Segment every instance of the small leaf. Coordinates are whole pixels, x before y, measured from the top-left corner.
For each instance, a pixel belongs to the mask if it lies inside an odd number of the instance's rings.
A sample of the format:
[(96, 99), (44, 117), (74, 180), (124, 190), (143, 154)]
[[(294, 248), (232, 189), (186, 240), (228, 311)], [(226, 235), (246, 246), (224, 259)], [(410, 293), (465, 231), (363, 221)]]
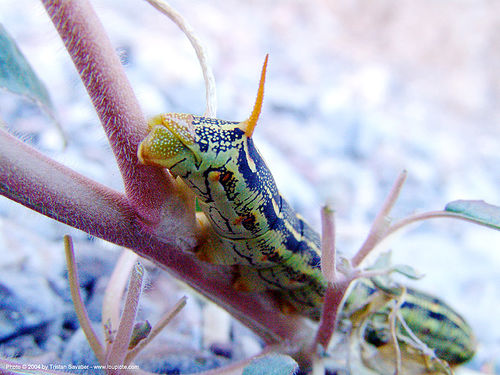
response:
[(142, 340), (148, 336), (151, 331), (151, 327), (150, 323), (147, 320), (143, 322), (139, 322), (134, 325), (128, 349), (132, 349)]
[(0, 86), (14, 93), (25, 96), (43, 105), (48, 112), (52, 113), (53, 107), (47, 90), (43, 83), (37, 76), (15, 42), (10, 36), (2, 25), (0, 25)]
[(401, 292), (401, 286), (397, 283), (394, 282), (391, 276), (391, 273), (396, 272), (405, 276), (411, 279), (416, 280), (421, 279), (424, 275), (415, 270), (414, 268), (408, 265), (400, 264), (391, 267), (386, 270), (384, 274), (372, 277), (370, 279), (378, 289), (382, 290), (386, 293), (398, 296)]
[(445, 211), (452, 212), (472, 220), (479, 224), (481, 224), (496, 229), (500, 229), (500, 207), (489, 204), (482, 200), (459, 200), (448, 203), (445, 208)]
[(379, 289), (387, 294), (398, 296), (401, 294), (401, 287), (397, 284), (395, 284), (388, 274), (384, 275), (377, 276), (370, 278), (370, 279), (375, 286)]
[(349, 259), (345, 257), (339, 256), (339, 262), (337, 266), (337, 269), (342, 273), (345, 275), (348, 275), (352, 273), (353, 269), (352, 265)]
[(391, 266), (391, 261), (392, 253), (389, 249), (389, 251), (383, 252), (377, 257), (373, 265), (367, 269), (378, 270), (387, 268)]
[(60, 124), (57, 120), (52, 102), (47, 89), (43, 82), (39, 78), (15, 42), (3, 26), (0, 23), (0, 88), (4, 88), (12, 93), (20, 95), (36, 103), (41, 109), (47, 113), (56, 126), (62, 138), (65, 146), (67, 142), (66, 137)]
[(270, 354), (263, 357), (259, 357), (253, 360), (243, 371), (243, 375), (259, 375), (263, 374), (272, 375), (290, 375), (295, 373), (298, 368), (298, 364), (290, 357), (286, 355), (280, 354)]
[(402, 265), (396, 265), (392, 267), (392, 271), (395, 272), (399, 273), (411, 279), (416, 280), (420, 279), (424, 277), (424, 274), (420, 273), (415, 269), (412, 267), (408, 265), (400, 264)]

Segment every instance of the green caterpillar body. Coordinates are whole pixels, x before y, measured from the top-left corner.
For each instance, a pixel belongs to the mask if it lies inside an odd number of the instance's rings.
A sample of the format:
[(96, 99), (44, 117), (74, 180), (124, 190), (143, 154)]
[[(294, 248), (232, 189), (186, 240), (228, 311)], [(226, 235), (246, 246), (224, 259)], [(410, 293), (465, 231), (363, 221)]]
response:
[[(404, 300), (399, 310), (406, 324), (419, 339), (435, 352), (436, 356), (451, 365), (457, 365), (471, 359), (475, 352), (476, 343), (472, 330), (465, 320), (448, 305), (439, 299), (426, 293), (410, 288), (405, 288)], [(367, 319), (367, 328), (363, 338), (369, 343), (377, 347), (388, 344), (390, 340), (390, 330), (388, 320), (390, 310), (389, 306), (383, 306)], [(345, 302), (342, 314), (348, 317), (357, 312), (365, 301), (369, 301), (372, 296), (380, 291), (369, 281), (365, 280), (356, 283)], [(409, 336), (398, 324), (398, 340), (407, 340)]]
[[(288, 309), (318, 321), (320, 316), (327, 284), (321, 272), (319, 235), (293, 210), (279, 192), (272, 175), (256, 148), (251, 137), (259, 114), (262, 101), (264, 74), (263, 72), (256, 105), (249, 119), (243, 122), (232, 122), (186, 114), (165, 114), (157, 116), (149, 121), (150, 132), (140, 145), (138, 155), (142, 163), (168, 168), (172, 174), (181, 178), (196, 195), (210, 227), (206, 243), (197, 253), (200, 258), (213, 263), (237, 266), (239, 274), (235, 287), (249, 291), (274, 290)], [(470, 327), (456, 312), (436, 298), (410, 289), (401, 308), (402, 314), (419, 339), (435, 350), (438, 356), (452, 364), (458, 364), (471, 358), (474, 352), (474, 340)], [(345, 316), (350, 306), (377, 292), (375, 287), (365, 282), (358, 282), (346, 301)], [(385, 335), (379, 332), (373, 336), (367, 335), (366, 339), (373, 344), (383, 341)]]
[[(153, 119), (150, 123), (168, 124), (173, 131), (162, 125), (153, 127), (151, 133), (142, 144), (141, 150), (148, 148), (147, 156), (142, 152), (141, 158), (149, 163), (165, 166), (175, 175), (181, 177), (198, 197), (200, 206), (217, 236), (211, 240), (217, 242), (203, 258), (215, 263), (239, 266), (240, 276), (237, 283), (239, 288), (250, 291), (265, 290), (286, 291), (288, 302), (298, 311), (305, 312), (314, 319), (319, 319), (326, 283), (321, 273), (320, 264), (319, 236), (305, 221), (296, 214), (278, 192), (272, 175), (249, 137), (238, 127), (239, 123), (210, 119), (190, 115), (166, 114)], [(180, 122), (190, 125), (189, 135), (199, 142), (188, 141), (188, 147), (183, 147), (188, 152), (181, 152), (167, 160), (162, 153), (162, 145), (180, 142), (173, 147), (182, 149), (184, 143), (176, 138), (176, 124)], [(161, 154), (156, 156), (157, 149)]]

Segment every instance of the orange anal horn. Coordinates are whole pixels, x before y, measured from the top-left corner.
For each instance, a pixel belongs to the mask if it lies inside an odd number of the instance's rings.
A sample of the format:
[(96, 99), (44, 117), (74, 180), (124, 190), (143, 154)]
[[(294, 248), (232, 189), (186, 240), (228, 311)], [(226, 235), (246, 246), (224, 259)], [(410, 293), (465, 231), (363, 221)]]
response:
[(253, 108), (252, 112), (249, 118), (241, 123), (239, 127), (244, 131), (247, 137), (251, 137), (257, 124), (258, 119), (261, 112), (262, 104), (263, 104), (264, 88), (267, 67), (268, 59), (269, 55), (267, 54), (262, 68), (260, 81), (256, 101)]

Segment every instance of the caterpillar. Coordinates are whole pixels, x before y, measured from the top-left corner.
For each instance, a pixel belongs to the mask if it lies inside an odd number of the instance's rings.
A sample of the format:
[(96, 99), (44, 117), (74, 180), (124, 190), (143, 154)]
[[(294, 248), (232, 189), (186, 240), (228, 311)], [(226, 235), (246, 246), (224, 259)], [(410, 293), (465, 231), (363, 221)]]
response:
[[(399, 310), (401, 317), (407, 328), (403, 328), (399, 323), (397, 329), (398, 344), (412, 342), (411, 335), (404, 331), (409, 328), (415, 336), (429, 348), (431, 348), (436, 356), (450, 365), (455, 366), (470, 360), (474, 354), (476, 345), (475, 339), (472, 330), (462, 317), (443, 301), (429, 294), (410, 288), (399, 288), (405, 290), (404, 297)], [(383, 303), (375, 306), (376, 311), (361, 321), (353, 316), (363, 314), (363, 310), (369, 309), (369, 305), (373, 302), (375, 296), (380, 293), (370, 280), (362, 280), (357, 282), (347, 298), (343, 308), (342, 314), (358, 324), (365, 324), (365, 329), (363, 335), (365, 341), (376, 347), (391, 346), (390, 338), (389, 315), (391, 309), (386, 301), (390, 301), (387, 296), (382, 296)], [(413, 357), (417, 357), (414, 350)], [(418, 343), (413, 342), (417, 348)]]
[[(229, 121), (186, 114), (170, 113), (155, 116), (148, 122), (149, 132), (138, 148), (138, 156), (141, 163), (167, 168), (171, 174), (182, 179), (193, 192), (204, 215), (199, 217), (201, 227), (207, 228), (205, 241), (197, 251), (197, 256), (201, 259), (213, 263), (237, 266), (238, 274), (234, 287), (249, 292), (266, 290), (275, 291), (290, 310), (316, 320), (320, 317), (327, 282), (321, 272), (320, 257), (320, 237), (299, 214), (294, 211), (278, 191), (273, 176), (254, 144), (252, 137), (262, 107), (267, 56), (262, 70), (256, 102), (250, 117), (242, 122)], [(410, 290), (409, 298), (401, 307), (401, 314), (414, 322), (412, 328), (423, 342), (436, 349), (436, 340), (447, 343), (439, 346), (437, 355), (451, 364), (456, 364), (466, 361), (474, 354), (474, 344), (471, 329), (459, 315), (441, 301), (431, 296)], [(347, 300), (353, 302), (377, 291), (374, 286), (365, 283), (360, 287), (356, 286)], [(374, 343), (382, 340), (382, 335), (377, 333), (376, 338), (367, 335), (366, 339)]]

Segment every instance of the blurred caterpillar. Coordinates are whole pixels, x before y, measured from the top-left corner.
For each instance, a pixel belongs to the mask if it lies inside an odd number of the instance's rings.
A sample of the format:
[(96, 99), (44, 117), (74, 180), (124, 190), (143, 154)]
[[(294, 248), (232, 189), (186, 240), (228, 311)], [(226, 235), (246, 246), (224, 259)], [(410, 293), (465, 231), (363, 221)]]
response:
[[(271, 173), (254, 145), (252, 137), (262, 106), (267, 57), (261, 75), (256, 103), (249, 118), (242, 122), (234, 122), (185, 114), (169, 113), (153, 117), (148, 123), (150, 132), (139, 146), (138, 157), (142, 163), (167, 168), (175, 176), (180, 177), (195, 194), (205, 215), (200, 218), (202, 226), (209, 228), (206, 241), (197, 251), (197, 256), (201, 259), (212, 263), (238, 266), (239, 276), (235, 283), (236, 288), (247, 291), (272, 290), (279, 294), (281, 300), (291, 310), (315, 320), (319, 319), (327, 283), (320, 270), (320, 239), (318, 234), (294, 211), (280, 194)], [(436, 298), (408, 289), (408, 299), (400, 306), (403, 317), (411, 321), (409, 325), (421, 341), (433, 348), (438, 356), (452, 364), (458, 364), (471, 358), (474, 352), (474, 340), (469, 326), (457, 313)], [(348, 299), (353, 301), (375, 292), (376, 288), (365, 282), (360, 286), (356, 286)], [(380, 333), (371, 338), (367, 333), (366, 339), (374, 344), (381, 342), (384, 334)]]

